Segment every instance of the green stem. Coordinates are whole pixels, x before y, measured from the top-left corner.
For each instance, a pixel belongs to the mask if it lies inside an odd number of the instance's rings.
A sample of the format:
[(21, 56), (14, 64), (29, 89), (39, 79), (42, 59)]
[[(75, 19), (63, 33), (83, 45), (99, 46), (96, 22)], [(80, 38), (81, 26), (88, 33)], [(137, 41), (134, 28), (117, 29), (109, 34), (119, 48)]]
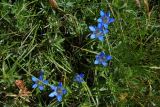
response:
[(83, 82), (83, 85), (88, 92), (88, 93), (92, 100), (95, 106), (96, 105), (97, 105), (95, 100), (87, 84), (85, 83), (87, 82)]

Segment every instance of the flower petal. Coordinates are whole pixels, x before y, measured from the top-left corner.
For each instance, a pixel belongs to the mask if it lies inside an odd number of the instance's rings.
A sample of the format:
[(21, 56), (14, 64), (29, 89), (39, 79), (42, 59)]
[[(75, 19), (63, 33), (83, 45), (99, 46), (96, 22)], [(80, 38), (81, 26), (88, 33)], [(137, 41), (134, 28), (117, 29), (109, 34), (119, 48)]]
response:
[(108, 55), (106, 58), (106, 60), (111, 60), (112, 58), (112, 56)]
[(102, 18), (98, 18), (97, 22), (98, 21), (99, 22), (103, 22)]
[(39, 90), (43, 90), (44, 88), (45, 87), (41, 85), (37, 88), (39, 88)]
[[(83, 77), (82, 77), (78, 74), (77, 74), (74, 79), (74, 81), (81, 83), (83, 81)], [(84, 75), (83, 74), (83, 76), (84, 76)]]
[(92, 39), (96, 38), (96, 35), (95, 34), (91, 34), (90, 38)]
[(89, 29), (94, 32), (95, 31), (96, 31), (95, 27), (93, 26), (89, 26)]
[(100, 52), (99, 56), (103, 57), (104, 55), (105, 57), (105, 53), (104, 52)]
[(109, 21), (109, 23), (111, 23), (115, 21), (115, 19), (114, 18), (110, 18)]
[(105, 66), (107, 66), (107, 63), (104, 61), (102, 61), (102, 65)]
[(62, 82), (59, 82), (59, 86), (62, 87)]
[(42, 82), (43, 78), (43, 75), (40, 75), (39, 77), (39, 81), (40, 79)]
[(104, 34), (106, 34), (110, 31), (106, 29), (102, 32), (104, 32)]
[(67, 90), (65, 89), (63, 89), (63, 94), (66, 94), (67, 92)]
[(99, 55), (96, 55), (96, 60), (98, 60), (99, 59)]
[(36, 88), (38, 85), (39, 84), (34, 84), (33, 83), (32, 88)]
[(44, 80), (43, 83), (46, 85), (49, 83), (48, 80)]
[(84, 78), (84, 74), (82, 73), (79, 74), (81, 78)]
[(59, 95), (58, 94), (57, 99), (60, 103), (62, 101), (62, 97), (63, 96)]
[(98, 36), (98, 38), (100, 41), (104, 41), (104, 36)]
[(105, 15), (108, 17), (110, 17), (110, 11), (107, 11), (109, 12)]
[(100, 13), (101, 16), (104, 16), (105, 15), (104, 11), (101, 10)]
[(99, 60), (95, 60), (94, 63), (95, 64), (99, 64)]
[(35, 82), (39, 80), (34, 76), (32, 76), (32, 81), (34, 81)]
[(52, 85), (50, 86), (52, 90), (56, 91), (57, 89), (57, 87)]
[(57, 94), (55, 90), (53, 93), (52, 91), (49, 95), (49, 97), (53, 97), (58, 95)]
[(74, 79), (74, 81), (77, 81), (77, 76), (75, 76)]
[(102, 29), (103, 25), (102, 23), (98, 23), (98, 28), (101, 29)]
[(108, 24), (104, 24), (104, 28), (108, 28)]

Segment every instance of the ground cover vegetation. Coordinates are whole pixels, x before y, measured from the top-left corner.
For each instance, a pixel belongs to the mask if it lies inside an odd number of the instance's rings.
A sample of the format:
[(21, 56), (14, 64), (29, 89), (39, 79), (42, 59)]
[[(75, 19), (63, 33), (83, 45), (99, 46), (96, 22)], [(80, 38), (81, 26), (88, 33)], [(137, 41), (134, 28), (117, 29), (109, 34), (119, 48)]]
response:
[(0, 0), (0, 106), (7, 107), (90, 107), (110, 107), (114, 106), (121, 107), (129, 106), (134, 107), (158, 107), (160, 104), (160, 25), (160, 1), (156, 0)]

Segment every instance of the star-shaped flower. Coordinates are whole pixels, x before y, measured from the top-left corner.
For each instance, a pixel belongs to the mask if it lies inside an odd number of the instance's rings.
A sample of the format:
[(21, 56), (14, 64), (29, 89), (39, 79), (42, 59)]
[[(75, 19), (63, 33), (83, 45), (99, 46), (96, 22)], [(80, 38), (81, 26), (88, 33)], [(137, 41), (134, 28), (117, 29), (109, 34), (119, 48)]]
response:
[(75, 78), (74, 76), (74, 81), (81, 83), (85, 80), (82, 79), (84, 78), (84, 74), (82, 73), (78, 74), (76, 74)]
[(100, 12), (100, 16), (102, 17), (98, 18), (98, 22), (101, 23), (103, 23), (101, 24), (105, 27), (103, 28), (108, 28), (108, 25), (116, 20), (114, 18), (110, 18), (110, 12), (106, 13), (102, 10)]
[(43, 77), (44, 73), (41, 69), (39, 78), (37, 78), (34, 76), (32, 76), (32, 80), (34, 83), (32, 86), (32, 88), (37, 88), (38, 86), (39, 90), (43, 90), (44, 88), (44, 86), (42, 85), (46, 84), (44, 85), (48, 84), (48, 80), (43, 80)]
[(109, 55), (107, 55), (103, 52), (99, 53), (101, 54), (96, 55), (96, 59), (94, 63), (95, 64), (102, 64), (103, 66), (107, 66), (107, 61), (111, 60), (113, 58)]
[(59, 102), (62, 101), (62, 96), (67, 93), (66, 88), (65, 90), (62, 84), (62, 81), (61, 83), (60, 81), (58, 86), (55, 86), (51, 85), (51, 89), (54, 91), (50, 93), (49, 96), (49, 97), (53, 97), (56, 96), (56, 97)]
[(89, 26), (89, 29), (93, 32), (90, 37), (92, 39), (97, 39), (97, 38), (101, 41), (105, 40), (104, 39), (104, 34), (101, 24), (98, 24), (97, 28), (96, 26)]
[(93, 32), (90, 37), (92, 39), (97, 39), (97, 37), (100, 41), (104, 41), (104, 35), (109, 32), (108, 31), (106, 28), (104, 31), (102, 24), (100, 23), (99, 22), (98, 26), (89, 26), (89, 29)]

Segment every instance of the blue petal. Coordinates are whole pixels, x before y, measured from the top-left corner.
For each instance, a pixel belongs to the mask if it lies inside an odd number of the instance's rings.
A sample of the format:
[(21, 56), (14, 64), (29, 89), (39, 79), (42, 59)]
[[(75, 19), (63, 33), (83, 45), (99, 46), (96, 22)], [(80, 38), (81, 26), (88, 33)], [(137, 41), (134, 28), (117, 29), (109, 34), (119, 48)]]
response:
[(115, 21), (115, 19), (114, 18), (110, 18), (109, 21), (109, 23), (111, 23)]
[(93, 26), (89, 26), (89, 29), (94, 32), (95, 31), (96, 31), (95, 27)]
[(104, 36), (98, 36), (98, 38), (100, 41), (104, 41)]
[(98, 27), (100, 30), (103, 26), (103, 24), (102, 23), (98, 23)]
[(107, 66), (107, 63), (104, 61), (102, 61), (102, 65), (105, 66)]
[(84, 74), (82, 72), (80, 75), (81, 78), (84, 78)]
[(45, 87), (41, 85), (37, 88), (39, 88), (39, 90), (43, 90), (44, 88)]
[[(81, 83), (83, 81), (83, 77), (82, 77), (79, 75), (78, 74), (75, 78), (75, 82), (76, 81)], [(83, 76), (84, 76), (84, 75), (83, 74)]]
[(105, 15), (104, 11), (101, 10), (100, 13), (101, 16), (104, 16)]
[(59, 86), (62, 87), (62, 82), (59, 82)]
[(95, 60), (94, 63), (95, 64), (99, 64), (99, 60)]
[(77, 76), (75, 76), (74, 79), (74, 81), (77, 81)]
[(108, 24), (104, 24), (104, 28), (108, 28)]
[(92, 39), (96, 38), (96, 35), (95, 34), (91, 34), (90, 38)]
[(57, 91), (57, 87), (52, 85), (51, 86), (50, 85), (51, 89), (55, 91), (56, 89)]
[(106, 29), (102, 32), (104, 32), (104, 34), (106, 34), (110, 31)]
[(83, 82), (83, 78), (79, 78), (79, 81), (77, 82), (82, 83)]
[(81, 78), (78, 78), (77, 76), (76, 80), (77, 82), (81, 82)]
[(32, 81), (37, 82), (38, 80), (36, 77), (32, 76)]
[(46, 85), (49, 83), (48, 80), (44, 80), (43, 83)]
[(112, 56), (108, 55), (106, 58), (106, 60), (111, 60), (112, 58)]
[(102, 52), (98, 55), (102, 57), (106, 55), (104, 54), (106, 53)]
[(58, 95), (57, 94), (55, 90), (54, 92), (51, 93), (50, 92), (49, 97), (53, 97)]
[(60, 103), (62, 101), (62, 97), (63, 96), (59, 95), (58, 94), (57, 99)]
[(63, 94), (66, 94), (67, 92), (68, 91), (64, 89), (63, 92)]
[(110, 12), (109, 10), (106, 16), (109, 17), (110, 17)]
[(98, 18), (97, 22), (98, 21), (99, 22), (103, 22), (102, 18)]
[(42, 82), (43, 78), (43, 75), (40, 75), (39, 77), (39, 81), (40, 79)]
[(99, 59), (99, 55), (96, 55), (96, 60)]
[(39, 84), (34, 84), (33, 83), (32, 88), (36, 88), (38, 85)]

